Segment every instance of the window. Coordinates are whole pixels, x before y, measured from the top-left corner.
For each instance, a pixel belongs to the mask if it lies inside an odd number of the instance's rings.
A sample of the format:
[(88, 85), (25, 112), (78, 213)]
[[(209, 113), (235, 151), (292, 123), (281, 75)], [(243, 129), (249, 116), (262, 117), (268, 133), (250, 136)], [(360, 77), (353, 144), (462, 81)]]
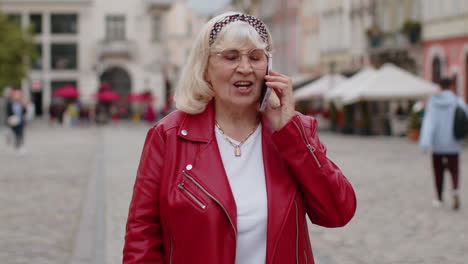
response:
[(68, 70), (77, 69), (77, 44), (51, 44), (51, 68), (61, 70)]
[(42, 44), (35, 44), (36, 56), (37, 56), (35, 60), (32, 63), (32, 68), (35, 70), (41, 70), (43, 68), (42, 63), (43, 63), (42, 50)]
[(52, 14), (51, 17), (51, 32), (54, 34), (75, 34), (78, 32), (77, 27), (77, 15), (75, 14)]
[(126, 39), (125, 28), (125, 17), (120, 15), (110, 15), (106, 17), (106, 40), (124, 40)]
[(41, 34), (42, 32), (42, 15), (40, 14), (30, 14), (30, 24), (31, 24), (33, 28), (33, 32), (36, 34)]
[(17, 13), (13, 13), (11, 14), (7, 14), (7, 21), (14, 23), (22, 24), (21, 23), (21, 15)]
[(155, 42), (160, 41), (161, 39), (161, 28), (162, 30), (161, 23), (161, 17), (156, 15), (152, 17), (152, 41)]

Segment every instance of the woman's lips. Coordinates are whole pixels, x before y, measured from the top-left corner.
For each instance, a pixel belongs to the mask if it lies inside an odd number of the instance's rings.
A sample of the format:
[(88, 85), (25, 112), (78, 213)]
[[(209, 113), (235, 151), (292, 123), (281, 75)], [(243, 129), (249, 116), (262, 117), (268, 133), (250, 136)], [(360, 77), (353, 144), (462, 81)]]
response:
[(234, 83), (234, 86), (237, 87), (238, 92), (245, 94), (250, 92), (253, 84), (253, 82), (249, 81), (238, 81)]

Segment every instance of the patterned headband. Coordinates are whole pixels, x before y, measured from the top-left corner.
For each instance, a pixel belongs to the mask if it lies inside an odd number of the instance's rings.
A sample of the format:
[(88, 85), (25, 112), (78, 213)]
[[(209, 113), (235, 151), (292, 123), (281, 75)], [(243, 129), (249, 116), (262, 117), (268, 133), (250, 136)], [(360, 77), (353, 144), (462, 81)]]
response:
[(210, 34), (209, 45), (211, 46), (214, 42), (219, 32), (227, 25), (233, 22), (237, 21), (241, 21), (246, 22), (255, 29), (262, 39), (267, 45), (267, 49), (271, 48), (270, 47), (269, 39), (269, 35), (265, 24), (260, 20), (253, 16), (248, 15), (244, 14), (236, 14), (234, 15), (230, 15), (215, 23), (212, 29)]

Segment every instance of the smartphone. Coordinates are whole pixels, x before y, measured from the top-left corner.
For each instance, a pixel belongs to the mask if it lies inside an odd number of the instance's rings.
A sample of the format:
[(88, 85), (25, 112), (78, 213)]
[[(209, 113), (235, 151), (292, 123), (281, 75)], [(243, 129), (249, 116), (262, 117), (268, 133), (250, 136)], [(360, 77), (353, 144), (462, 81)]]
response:
[[(260, 104), (259, 111), (262, 112), (265, 110), (267, 105), (268, 99), (272, 91), (272, 89), (266, 86), (266, 80), (264, 80), (262, 85), (260, 99)], [(270, 70), (272, 67), (272, 54), (270, 53), (268, 53), (268, 60), (266, 72), (266, 75), (269, 75), (270, 71)]]

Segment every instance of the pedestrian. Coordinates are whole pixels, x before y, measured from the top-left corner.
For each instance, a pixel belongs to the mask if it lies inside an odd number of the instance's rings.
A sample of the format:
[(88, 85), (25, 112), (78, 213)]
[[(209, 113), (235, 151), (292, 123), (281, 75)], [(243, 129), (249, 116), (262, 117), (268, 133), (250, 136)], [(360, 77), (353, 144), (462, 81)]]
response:
[[(224, 264), (263, 263), (314, 263), (305, 214), (315, 224), (327, 227), (340, 227), (346, 225), (355, 214), (356, 200), (353, 188), (337, 166), (326, 155), (326, 149), (316, 134), (317, 123), (313, 117), (305, 116), (295, 111), (291, 78), (273, 71), (266, 77), (267, 53), (272, 52), (272, 40), (266, 25), (255, 17), (239, 13), (226, 13), (215, 17), (205, 24), (195, 41), (175, 93), (176, 110), (161, 120), (148, 132), (141, 157), (128, 216), (122, 263)], [(269, 103), (265, 112), (259, 112), (260, 92), (264, 78), (279, 97), (280, 104)]]
[(463, 148), (462, 141), (455, 139), (453, 130), (455, 109), (457, 105), (462, 106), (468, 114), (466, 105), (461, 98), (457, 96), (450, 90), (451, 84), (451, 79), (444, 78), (440, 82), (441, 91), (429, 98), (424, 114), (421, 130), (420, 140), (419, 141), (420, 147), (423, 152), (432, 151), (432, 160), (436, 198), (433, 202), (434, 207), (441, 207), (443, 199), (444, 170), (448, 169), (452, 177), (452, 183), (453, 209), (458, 210), (460, 206), (459, 187), (459, 155)]
[[(12, 95), (13, 89), (10, 87), (6, 87), (4, 90), (3, 95), (6, 99), (4, 111), (4, 117), (5, 123), (4, 123), (6, 127), (9, 127), (8, 119), (11, 106), (12, 102)], [(9, 128), (6, 132), (6, 134), (5, 138), (7, 147), (13, 147), (14, 149), (14, 134)]]
[(22, 99), (22, 95), (21, 91), (17, 90), (11, 90), (11, 100), (7, 104), (7, 114), (8, 118), (7, 122), (14, 135), (14, 147), (19, 155), (26, 154), (23, 146), (24, 142), (24, 129), (25, 125), (26, 105)]

